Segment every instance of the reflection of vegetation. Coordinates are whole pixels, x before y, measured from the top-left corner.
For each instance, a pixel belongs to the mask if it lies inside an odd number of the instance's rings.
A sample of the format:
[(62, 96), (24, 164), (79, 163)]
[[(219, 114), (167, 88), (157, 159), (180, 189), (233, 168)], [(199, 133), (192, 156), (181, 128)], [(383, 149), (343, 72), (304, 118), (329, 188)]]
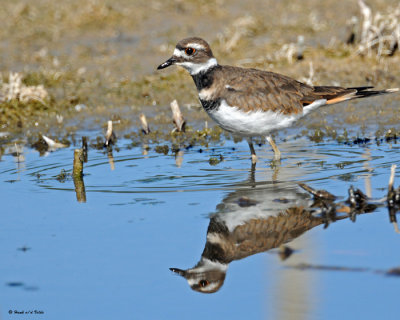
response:
[(56, 181), (57, 179), (60, 183), (64, 183), (71, 175), (68, 173), (63, 169), (62, 169), (60, 173), (56, 177)]
[(168, 145), (163, 145), (161, 146), (157, 146), (155, 147), (155, 151), (158, 153), (164, 153), (162, 154), (167, 155), (169, 151), (169, 149)]
[(74, 176), (74, 180), (73, 178), (75, 188), (76, 196), (78, 202), (86, 202), (86, 196), (85, 187), (84, 183), (83, 176), (77, 177)]
[(219, 155), (219, 157), (210, 157), (209, 160), (209, 164), (213, 166), (217, 165), (218, 164), (224, 160), (222, 159), (224, 159), (222, 155)]
[(313, 134), (308, 137), (311, 141), (318, 143), (322, 141), (323, 141), (323, 140), (325, 133), (320, 129), (316, 129)]
[(346, 173), (346, 174), (339, 175), (338, 178), (340, 180), (349, 182), (351, 181), (355, 181), (357, 177), (354, 175), (350, 173)]

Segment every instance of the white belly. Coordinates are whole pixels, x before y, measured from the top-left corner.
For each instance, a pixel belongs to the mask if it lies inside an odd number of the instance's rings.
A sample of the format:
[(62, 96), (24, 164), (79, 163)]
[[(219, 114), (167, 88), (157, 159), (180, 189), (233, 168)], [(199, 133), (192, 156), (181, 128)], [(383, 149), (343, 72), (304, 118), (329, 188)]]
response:
[(220, 125), (224, 130), (244, 136), (264, 136), (275, 130), (291, 126), (293, 122), (300, 118), (303, 114), (289, 115), (284, 115), (280, 113), (276, 113), (271, 111), (264, 112), (260, 111), (247, 112), (243, 112), (236, 107), (232, 107), (228, 106), (225, 100), (222, 100), (221, 105), (217, 108), (209, 113), (210, 117)]
[(312, 104), (304, 108), (302, 113), (290, 115), (268, 111), (260, 111), (244, 112), (235, 107), (228, 106), (225, 100), (222, 100), (221, 105), (207, 114), (215, 121), (224, 129), (230, 132), (244, 136), (266, 136), (272, 131), (284, 128), (290, 127), (294, 122), (318, 107), (325, 104), (326, 100), (321, 100), (316, 101)]

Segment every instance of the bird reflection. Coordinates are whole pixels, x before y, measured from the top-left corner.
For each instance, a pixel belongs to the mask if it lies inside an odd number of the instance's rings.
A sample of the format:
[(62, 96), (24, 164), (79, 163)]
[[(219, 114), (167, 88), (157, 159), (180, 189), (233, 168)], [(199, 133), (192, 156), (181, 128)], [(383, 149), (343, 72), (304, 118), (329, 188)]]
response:
[[(320, 190), (309, 188), (317, 201), (313, 200), (308, 193), (303, 192), (297, 184), (273, 184), (257, 187), (254, 181), (254, 173), (251, 173), (249, 184), (252, 188), (244, 188), (228, 194), (218, 206), (215, 214), (211, 215), (207, 232), (206, 243), (199, 262), (191, 269), (169, 268), (175, 273), (185, 278), (192, 289), (204, 293), (213, 293), (219, 290), (224, 282), (229, 264), (233, 261), (242, 259), (249, 256), (276, 248), (295, 239), (311, 229), (319, 225), (327, 226), (332, 222), (349, 217), (352, 211), (352, 204), (335, 204), (335, 199), (331, 197), (323, 198), (325, 193)], [(365, 211), (362, 206), (357, 205), (357, 214), (373, 211), (376, 207), (369, 205)]]

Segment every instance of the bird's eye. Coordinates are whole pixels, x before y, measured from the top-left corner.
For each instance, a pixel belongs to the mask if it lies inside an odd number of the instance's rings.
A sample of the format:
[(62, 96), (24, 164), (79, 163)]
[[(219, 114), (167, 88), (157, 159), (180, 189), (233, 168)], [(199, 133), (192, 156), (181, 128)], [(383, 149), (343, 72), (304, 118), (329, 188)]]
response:
[(191, 55), (193, 55), (194, 54), (196, 50), (193, 48), (189, 47), (185, 49), (185, 53), (190, 56)]
[(209, 283), (209, 281), (205, 280), (200, 280), (198, 284), (199, 284), (200, 287), (204, 287), (208, 285)]

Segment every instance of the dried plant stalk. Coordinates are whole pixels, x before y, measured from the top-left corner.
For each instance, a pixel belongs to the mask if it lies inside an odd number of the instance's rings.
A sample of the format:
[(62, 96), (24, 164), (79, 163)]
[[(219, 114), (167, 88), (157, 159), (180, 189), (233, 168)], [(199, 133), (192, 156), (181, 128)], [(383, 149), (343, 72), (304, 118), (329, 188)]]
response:
[(82, 138), (82, 142), (83, 158), (84, 162), (87, 163), (88, 159), (88, 149), (87, 138), (88, 137), (84, 136)]
[(370, 55), (375, 51), (378, 58), (384, 55), (392, 56), (398, 48), (400, 40), (400, 5), (396, 8), (388, 10), (388, 13), (383, 14), (378, 12), (373, 15), (371, 9), (363, 0), (359, 0), (358, 2), (363, 19), (362, 20), (361, 29), (362, 27), (357, 53), (360, 54), (366, 54)]
[(185, 130), (185, 125), (186, 123), (184, 119), (178, 104), (177, 100), (173, 100), (170, 105), (171, 107), (173, 117), (173, 121), (175, 125), (176, 129), (175, 127), (174, 131), (179, 132), (184, 132)]
[(73, 171), (73, 178), (82, 178), (83, 174), (83, 151), (82, 149), (75, 149), (74, 152)]
[(8, 83), (4, 83), (0, 78), (0, 102), (7, 101), (18, 100), (25, 103), (32, 101), (38, 101), (45, 105), (44, 101), (48, 96), (48, 92), (45, 90), (43, 85), (33, 86), (25, 86), (22, 82), (22, 74), (18, 73), (9, 72), (9, 79)]
[(105, 144), (103, 144), (107, 147), (113, 144), (114, 144), (115, 140), (115, 135), (113, 131), (113, 124), (111, 120), (110, 119), (107, 123), (106, 139)]
[(394, 179), (395, 178), (396, 164), (392, 164), (391, 169), (391, 173), (389, 181), (389, 185), (388, 186), (389, 192), (393, 191)]
[(141, 124), (142, 128), (142, 132), (147, 135), (148, 134), (150, 133), (150, 128), (149, 128), (147, 120), (145, 115), (142, 113), (139, 117)]

